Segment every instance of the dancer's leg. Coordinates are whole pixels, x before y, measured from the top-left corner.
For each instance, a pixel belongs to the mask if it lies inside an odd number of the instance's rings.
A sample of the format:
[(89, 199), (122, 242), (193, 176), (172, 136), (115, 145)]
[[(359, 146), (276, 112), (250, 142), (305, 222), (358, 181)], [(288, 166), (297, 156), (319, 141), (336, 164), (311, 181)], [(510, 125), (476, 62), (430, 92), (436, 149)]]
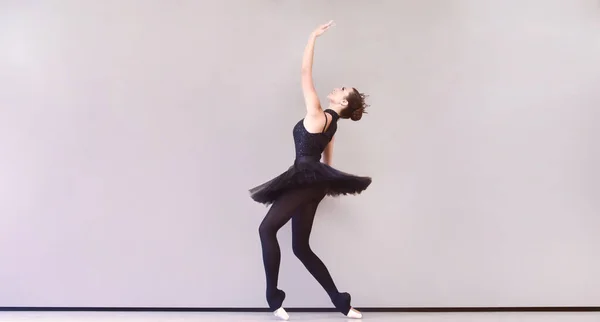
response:
[(310, 235), (318, 205), (324, 196), (324, 192), (321, 197), (303, 206), (303, 208), (292, 217), (293, 249), (294, 253), (297, 257), (328, 294), (332, 302), (339, 311), (345, 315), (353, 317), (359, 317), (360, 313), (351, 311), (351, 299), (350, 294), (339, 292), (326, 266), (312, 250), (309, 244)]
[(294, 253), (312, 275), (325, 290), (332, 299), (339, 293), (331, 276), (327, 268), (317, 255), (313, 252), (309, 244), (310, 235), (311, 233), (316, 211), (320, 200), (317, 200), (305, 205), (292, 219), (292, 245)]
[(285, 298), (285, 293), (277, 288), (281, 254), (276, 235), (280, 228), (288, 222), (297, 209), (314, 198), (315, 190), (307, 189), (297, 189), (284, 194), (275, 201), (260, 225), (259, 231), (262, 248), (264, 266), (266, 277), (266, 293), (267, 301), (271, 310), (274, 311), (280, 308)]

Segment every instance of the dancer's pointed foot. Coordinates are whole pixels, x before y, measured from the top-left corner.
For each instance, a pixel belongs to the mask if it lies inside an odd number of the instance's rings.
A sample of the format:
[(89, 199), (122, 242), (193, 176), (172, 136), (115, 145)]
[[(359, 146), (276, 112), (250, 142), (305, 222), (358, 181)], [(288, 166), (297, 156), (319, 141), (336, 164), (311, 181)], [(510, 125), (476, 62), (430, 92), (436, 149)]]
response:
[(348, 318), (357, 319), (362, 319), (362, 313), (359, 311), (353, 308), (352, 307), (346, 315)]
[(267, 295), (266, 296), (269, 307), (273, 312), (281, 308), (286, 296), (285, 292), (279, 289), (277, 289), (273, 292), (271, 291), (267, 291)]
[(351, 297), (349, 293), (339, 293), (332, 298), (332, 302), (338, 311), (347, 316), (348, 316), (349, 313), (351, 309), (350, 301), (351, 303)]
[(281, 307), (272, 313), (278, 318), (285, 321), (289, 320), (289, 316), (283, 307)]

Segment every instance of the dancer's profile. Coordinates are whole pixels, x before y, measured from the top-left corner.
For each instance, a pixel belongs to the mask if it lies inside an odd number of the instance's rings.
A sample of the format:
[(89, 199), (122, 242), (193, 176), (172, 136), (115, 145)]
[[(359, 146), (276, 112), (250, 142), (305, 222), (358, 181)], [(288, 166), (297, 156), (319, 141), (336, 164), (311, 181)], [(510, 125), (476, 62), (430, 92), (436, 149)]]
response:
[(371, 184), (371, 178), (353, 175), (337, 170), (331, 166), (334, 137), (339, 119), (360, 120), (367, 106), (364, 95), (354, 88), (346, 87), (335, 88), (327, 97), (329, 102), (329, 107), (323, 111), (313, 84), (312, 71), (315, 40), (334, 25), (332, 20), (312, 32), (304, 52), (301, 73), (301, 80), (307, 115), (293, 127), (293, 135), (296, 153), (295, 161), (289, 169), (271, 180), (251, 189), (250, 193), (253, 200), (271, 206), (259, 227), (264, 267), (266, 276), (266, 299), (270, 309), (278, 317), (285, 320), (290, 318), (282, 306), (286, 294), (278, 288), (278, 279), (280, 264), (280, 249), (276, 236), (279, 229), (291, 219), (293, 252), (325, 290), (328, 294), (334, 306), (343, 314), (351, 318), (361, 318), (362, 314), (351, 306), (351, 298), (349, 293), (339, 291), (325, 265), (310, 248), (309, 239), (317, 207), (324, 197), (360, 193)]

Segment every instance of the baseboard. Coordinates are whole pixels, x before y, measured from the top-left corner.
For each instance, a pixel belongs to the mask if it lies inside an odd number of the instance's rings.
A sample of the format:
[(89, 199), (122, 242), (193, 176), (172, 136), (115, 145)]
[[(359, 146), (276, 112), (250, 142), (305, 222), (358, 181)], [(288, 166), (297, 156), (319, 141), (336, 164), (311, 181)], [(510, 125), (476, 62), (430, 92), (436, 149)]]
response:
[[(551, 307), (356, 307), (363, 312), (385, 312), (443, 313), (466, 312), (600, 312), (600, 306), (555, 306)], [(87, 311), (92, 312), (166, 312), (268, 312), (268, 308), (237, 308), (219, 307), (215, 308), (175, 307), (0, 307), (0, 311), (59, 311), (64, 312), (68, 311), (79, 312), (83, 312)], [(335, 312), (335, 309), (327, 308), (303, 308), (285, 307), (288, 312)]]

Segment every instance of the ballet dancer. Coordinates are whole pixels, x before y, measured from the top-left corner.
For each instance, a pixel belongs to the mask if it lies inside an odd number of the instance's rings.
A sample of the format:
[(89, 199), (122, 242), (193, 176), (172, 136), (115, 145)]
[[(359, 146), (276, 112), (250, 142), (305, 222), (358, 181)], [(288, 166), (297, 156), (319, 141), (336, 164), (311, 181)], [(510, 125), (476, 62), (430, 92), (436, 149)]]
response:
[[(277, 288), (280, 263), (280, 249), (276, 236), (279, 229), (291, 219), (293, 252), (311, 274), (326, 291), (336, 309), (346, 316), (352, 318), (362, 318), (362, 314), (351, 306), (351, 295), (344, 292), (339, 292), (326, 266), (314, 253), (309, 246), (309, 239), (316, 211), (320, 202), (326, 195), (333, 196), (360, 193), (370, 185), (372, 178), (357, 176), (342, 172), (331, 167), (334, 136), (339, 118), (359, 121), (368, 106), (364, 101), (365, 95), (350, 87), (335, 88), (328, 96), (329, 107), (323, 111), (313, 84), (312, 71), (315, 40), (334, 25), (332, 20), (312, 32), (304, 52), (301, 73), (301, 80), (306, 109), (306, 116), (296, 124), (293, 129), (296, 157), (292, 166), (286, 171), (271, 180), (251, 189), (250, 194), (254, 201), (271, 206), (259, 227), (263, 260), (266, 277), (266, 298), (270, 309), (279, 319), (288, 320), (289, 316), (282, 306), (286, 294)], [(320, 161), (323, 153), (323, 162)]]

